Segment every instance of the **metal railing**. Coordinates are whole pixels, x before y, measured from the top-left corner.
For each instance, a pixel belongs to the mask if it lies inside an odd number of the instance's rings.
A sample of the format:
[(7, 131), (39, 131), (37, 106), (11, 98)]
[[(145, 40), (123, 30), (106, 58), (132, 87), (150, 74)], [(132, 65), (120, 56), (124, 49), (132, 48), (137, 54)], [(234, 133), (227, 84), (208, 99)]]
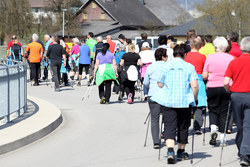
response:
[(0, 118), (6, 118), (6, 122), (10, 122), (11, 120), (11, 114), (16, 113), (17, 113), (17, 117), (18, 117), (27, 111), (27, 66), (25, 62), (10, 60), (2, 58), (0, 58)]

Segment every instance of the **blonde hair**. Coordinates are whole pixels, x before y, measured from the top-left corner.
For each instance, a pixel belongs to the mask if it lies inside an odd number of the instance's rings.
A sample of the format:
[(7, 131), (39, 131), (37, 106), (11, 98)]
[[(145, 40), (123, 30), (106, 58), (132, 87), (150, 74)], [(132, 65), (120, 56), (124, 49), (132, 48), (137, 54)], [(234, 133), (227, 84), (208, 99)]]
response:
[(135, 45), (132, 43), (131, 43), (127, 45), (128, 47), (128, 52), (134, 52), (135, 50)]
[(13, 42), (13, 44), (18, 44), (18, 40), (16, 39), (14, 39)]

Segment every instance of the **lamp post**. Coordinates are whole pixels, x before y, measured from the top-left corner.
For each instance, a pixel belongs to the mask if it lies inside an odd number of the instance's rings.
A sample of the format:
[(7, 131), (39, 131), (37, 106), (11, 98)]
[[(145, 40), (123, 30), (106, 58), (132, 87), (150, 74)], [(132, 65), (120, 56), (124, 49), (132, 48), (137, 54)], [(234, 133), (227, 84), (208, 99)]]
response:
[[(239, 28), (238, 32), (239, 36), (239, 40), (241, 40), (241, 22), (239, 18), (238, 24), (238, 28)], [(232, 17), (233, 15), (236, 19), (237, 21), (237, 15), (234, 9), (231, 14), (232, 14)]]
[(62, 37), (64, 37), (64, 28), (65, 22), (64, 24), (65, 20), (64, 22), (65, 16), (65, 12), (68, 10), (66, 9), (61, 10), (63, 11), (63, 18), (62, 31)]

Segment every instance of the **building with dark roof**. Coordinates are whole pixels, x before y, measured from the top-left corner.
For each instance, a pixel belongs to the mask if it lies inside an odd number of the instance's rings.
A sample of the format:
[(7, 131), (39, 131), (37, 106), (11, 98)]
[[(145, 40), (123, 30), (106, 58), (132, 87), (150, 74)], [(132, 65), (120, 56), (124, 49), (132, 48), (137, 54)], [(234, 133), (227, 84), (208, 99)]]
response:
[[(81, 24), (80, 32), (71, 36), (82, 36), (87, 35), (87, 33), (91, 31), (97, 36), (101, 36), (112, 35), (116, 38), (120, 33), (124, 33), (125, 36), (132, 39), (136, 36), (138, 36), (143, 32), (147, 32), (151, 35), (157, 35), (160, 31), (165, 30), (174, 26), (179, 25), (179, 21), (182, 17), (186, 21), (191, 20), (192, 16), (181, 7), (178, 4), (175, 0), (113, 0), (87, 0), (77, 11), (75, 15), (77, 19)], [(55, 34), (61, 36), (61, 30)]]

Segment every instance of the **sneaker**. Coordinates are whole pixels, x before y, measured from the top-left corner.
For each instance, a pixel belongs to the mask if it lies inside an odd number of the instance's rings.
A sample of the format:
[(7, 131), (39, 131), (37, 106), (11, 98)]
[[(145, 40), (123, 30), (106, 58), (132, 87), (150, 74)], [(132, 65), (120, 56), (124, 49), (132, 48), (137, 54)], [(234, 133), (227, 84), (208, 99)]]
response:
[(81, 83), (79, 82), (78, 81), (77, 86), (81, 86)]
[(209, 144), (212, 145), (216, 145), (216, 139), (218, 135), (215, 131), (213, 134), (212, 132), (211, 138)]
[(195, 134), (200, 135), (202, 134), (202, 131), (200, 130), (195, 130)]
[(148, 97), (146, 97), (145, 96), (144, 101), (148, 101)]
[(240, 165), (243, 166), (249, 166), (250, 164), (250, 163), (243, 155), (240, 159)]
[(59, 88), (55, 88), (55, 92), (60, 92), (60, 89)]
[(106, 100), (105, 97), (102, 97), (100, 103), (101, 104), (105, 104)]
[(39, 86), (39, 83), (34, 83), (33, 86)]
[(189, 158), (189, 156), (187, 152), (180, 152), (182, 153), (177, 153), (177, 161), (188, 160)]
[(128, 104), (132, 104), (132, 93), (129, 93), (128, 98)]
[(123, 98), (121, 90), (119, 93), (118, 101), (123, 101)]
[(175, 161), (174, 152), (168, 152), (167, 155), (167, 160), (168, 164), (175, 164)]
[(70, 79), (73, 80), (74, 80), (74, 76), (70, 76)]
[(154, 147), (152, 148), (156, 149), (160, 149), (160, 145), (158, 143), (154, 144)]

